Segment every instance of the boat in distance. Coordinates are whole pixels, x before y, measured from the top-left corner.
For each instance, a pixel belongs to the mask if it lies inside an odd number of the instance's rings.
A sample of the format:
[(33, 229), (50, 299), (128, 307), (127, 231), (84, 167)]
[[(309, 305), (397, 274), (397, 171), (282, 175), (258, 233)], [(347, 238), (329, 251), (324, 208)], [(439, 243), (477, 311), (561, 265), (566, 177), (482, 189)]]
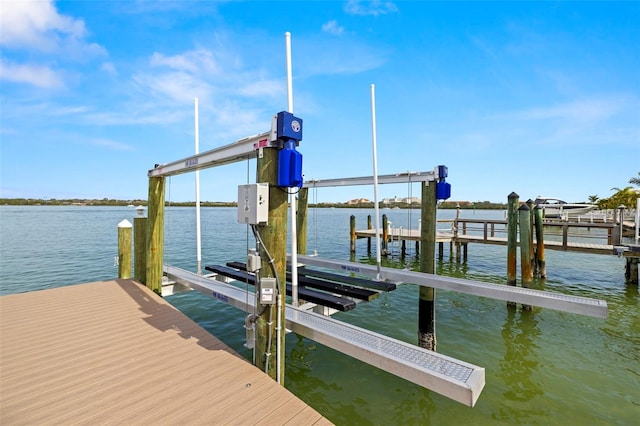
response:
[(597, 205), (584, 203), (569, 203), (558, 198), (538, 196), (534, 201), (534, 206), (540, 206), (543, 210), (545, 217), (561, 217), (564, 215), (580, 215), (585, 214), (597, 208)]

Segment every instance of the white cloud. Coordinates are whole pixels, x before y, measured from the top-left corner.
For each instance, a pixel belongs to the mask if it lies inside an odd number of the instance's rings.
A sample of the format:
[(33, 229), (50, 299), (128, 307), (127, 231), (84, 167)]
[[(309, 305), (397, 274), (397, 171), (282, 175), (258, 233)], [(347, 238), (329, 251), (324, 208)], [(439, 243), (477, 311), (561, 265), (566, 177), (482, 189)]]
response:
[(100, 138), (96, 139), (89, 140), (89, 143), (93, 145), (107, 148), (112, 150), (121, 151), (132, 151), (135, 149), (130, 145), (126, 144), (116, 141), (109, 139), (105, 139)]
[(376, 16), (390, 13), (394, 13), (398, 11), (397, 7), (394, 2), (389, 1), (373, 0), (369, 1), (359, 0), (348, 0), (344, 7), (346, 13), (354, 15), (369, 15)]
[(592, 122), (606, 120), (613, 116), (624, 107), (624, 101), (613, 99), (586, 99), (547, 107), (535, 108), (508, 114), (524, 120), (553, 120), (557, 119), (562, 120), (585, 122)]
[(313, 56), (304, 56), (296, 61), (296, 67), (302, 76), (319, 75), (356, 74), (378, 68), (387, 61), (388, 52), (384, 47), (368, 45), (364, 43), (346, 38), (325, 38), (307, 39), (301, 42), (301, 50), (314, 52)]
[(46, 66), (38, 65), (15, 64), (5, 60), (0, 60), (0, 80), (18, 83), (25, 83), (42, 88), (61, 88), (65, 86), (61, 74)]
[(104, 62), (101, 66), (101, 70), (112, 76), (113, 76), (117, 75), (117, 71), (114, 64), (111, 62)]
[(330, 34), (337, 35), (342, 35), (345, 29), (341, 26), (339, 26), (336, 20), (332, 20), (322, 25), (322, 31)]
[(167, 67), (175, 70), (193, 73), (198, 73), (205, 72), (211, 74), (219, 73), (220, 69), (215, 60), (211, 51), (202, 48), (171, 56), (166, 56), (155, 51), (150, 60), (150, 65), (157, 67)]
[(6, 47), (15, 48), (29, 48), (49, 52), (56, 52), (67, 40), (78, 40), (84, 38), (87, 32), (83, 20), (59, 14), (51, 0), (46, 1), (38, 0), (22, 0), (2, 2), (2, 14), (0, 14), (0, 25), (2, 29), (1, 44)]

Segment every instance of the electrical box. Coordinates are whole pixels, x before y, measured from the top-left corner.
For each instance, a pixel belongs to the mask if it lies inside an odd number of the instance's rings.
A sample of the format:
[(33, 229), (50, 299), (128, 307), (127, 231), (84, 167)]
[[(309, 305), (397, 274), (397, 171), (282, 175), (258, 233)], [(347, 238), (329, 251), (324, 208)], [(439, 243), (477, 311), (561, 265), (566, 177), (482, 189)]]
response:
[(258, 253), (254, 250), (253, 250), (248, 253), (246, 267), (247, 265), (247, 271), (253, 273), (261, 269), (261, 258)]
[(260, 278), (260, 304), (264, 305), (268, 305), (275, 304), (277, 299), (276, 282), (276, 278)]
[(269, 183), (257, 183), (256, 184), (238, 185), (238, 223), (250, 224), (253, 225), (266, 224), (268, 220)]
[(302, 119), (297, 117), (290, 113), (285, 111), (277, 113), (277, 138), (283, 140), (293, 140), (298, 142), (302, 140)]

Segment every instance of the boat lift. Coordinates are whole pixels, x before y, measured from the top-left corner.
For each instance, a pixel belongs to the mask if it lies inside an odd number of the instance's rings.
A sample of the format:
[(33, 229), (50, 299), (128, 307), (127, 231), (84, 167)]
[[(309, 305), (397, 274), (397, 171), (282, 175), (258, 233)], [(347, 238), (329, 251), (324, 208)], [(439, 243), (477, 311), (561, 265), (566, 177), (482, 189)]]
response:
[[(285, 309), (286, 327), (297, 333), (469, 406), (475, 404), (485, 383), (484, 368), (451, 358), (444, 355), (327, 317), (287, 305)], [(400, 283), (404, 282), (549, 308), (603, 318), (607, 316), (607, 306), (605, 301), (522, 288), (498, 285), (415, 272), (383, 268), (381, 278)], [(274, 125), (270, 131), (239, 140), (234, 143), (166, 164), (158, 165), (147, 173), (149, 177), (169, 176), (254, 158), (261, 155), (261, 149), (278, 143)], [(165, 264), (164, 271), (171, 280), (248, 312), (254, 308), (247, 303), (248, 291)], [(307, 264), (368, 276), (376, 276), (377, 272), (374, 267), (357, 263), (343, 262), (308, 256), (299, 256), (299, 260)], [(393, 183), (435, 181), (438, 177), (436, 172), (407, 173), (379, 176), (379, 183)], [(373, 177), (350, 178), (304, 181), (303, 187), (314, 187), (369, 184), (373, 182)]]

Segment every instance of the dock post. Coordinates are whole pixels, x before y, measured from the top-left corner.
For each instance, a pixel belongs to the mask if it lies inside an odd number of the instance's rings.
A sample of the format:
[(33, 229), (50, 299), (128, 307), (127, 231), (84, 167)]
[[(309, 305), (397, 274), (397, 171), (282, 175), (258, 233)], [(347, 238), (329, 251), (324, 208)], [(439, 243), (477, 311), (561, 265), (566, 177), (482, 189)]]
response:
[[(302, 187), (298, 192), (298, 199), (296, 228), (297, 232), (297, 250), (298, 254), (307, 254), (307, 229), (308, 207), (308, 187)], [(295, 195), (292, 197), (295, 202)]]
[(517, 252), (518, 218), (518, 212), (519, 196), (513, 191), (508, 197), (507, 226), (508, 245), (507, 262), (507, 285), (516, 286), (517, 274)]
[(164, 216), (165, 194), (165, 177), (149, 177), (149, 184), (148, 212), (147, 233), (146, 272), (146, 286), (159, 295), (162, 293), (163, 260), (164, 248)]
[(351, 215), (350, 218), (350, 253), (353, 253), (352, 254), (356, 252), (356, 219), (355, 215)]
[[(368, 215), (367, 218), (367, 229), (370, 230), (372, 229), (372, 219), (371, 215)], [(368, 237), (367, 240), (367, 254), (370, 255), (371, 253), (371, 237)]]
[[(444, 254), (444, 242), (440, 241), (438, 244), (438, 258), (439, 260), (443, 260)], [(417, 245), (416, 246), (417, 248)]]
[(623, 243), (624, 220), (624, 210), (627, 206), (621, 205), (618, 208), (619, 213), (618, 234), (618, 238), (616, 242), (617, 245), (622, 245)]
[(132, 225), (128, 220), (124, 219), (117, 225), (118, 229), (118, 279), (127, 279), (131, 278), (132, 245)]
[(640, 258), (638, 257), (626, 257), (625, 277), (627, 282), (631, 284), (639, 285), (639, 270), (638, 265)]
[(534, 225), (535, 221), (534, 212), (534, 200), (528, 199), (526, 204), (529, 209), (529, 217), (530, 231), (528, 245), (529, 243), (529, 252), (531, 268), (533, 273), (535, 273), (537, 264), (536, 263), (533, 234), (534, 234)]
[(535, 252), (536, 258), (536, 268), (539, 277), (544, 279), (547, 277), (545, 255), (544, 238), (543, 227), (543, 208), (537, 205), (534, 209), (535, 224), (536, 242), (536, 248)]
[[(269, 208), (267, 225), (258, 227), (258, 231), (266, 249), (272, 257), (272, 264), (265, 255), (261, 256), (261, 278), (277, 278), (280, 287), (277, 304), (267, 305), (263, 312), (256, 320), (256, 333), (255, 354), (256, 366), (277, 381), (279, 372), (280, 383), (283, 387), (285, 374), (284, 367), (285, 308), (286, 294), (286, 255), (288, 204), (288, 192), (276, 189), (278, 170), (278, 148), (263, 148), (262, 156), (258, 156), (257, 165), (256, 181), (260, 183), (269, 183)], [(272, 267), (276, 270), (277, 277), (273, 275)], [(283, 329), (277, 329), (278, 322)]]
[[(508, 195), (507, 228), (507, 234), (508, 238), (507, 245), (507, 285), (516, 286), (517, 274), (517, 261), (518, 217), (519, 194), (513, 192)], [(515, 306), (515, 304), (511, 302), (507, 302), (507, 306)]]
[(386, 214), (382, 214), (382, 234), (381, 243), (382, 245), (381, 254), (385, 256), (388, 254), (388, 240), (389, 236), (388, 231), (388, 219)]
[[(531, 235), (530, 216), (529, 207), (524, 203), (519, 209), (520, 244), (521, 262), (521, 278), (523, 287), (529, 288), (530, 284), (533, 280), (533, 273), (530, 260), (530, 247), (528, 243)], [(523, 308), (530, 309), (531, 307), (523, 304)]]
[[(420, 272), (435, 274), (435, 252), (437, 203), (435, 182), (422, 182), (421, 230), (420, 237), (422, 249), (420, 253)], [(435, 306), (435, 288), (420, 286), (419, 293), (418, 320), (418, 343), (420, 347), (435, 351), (436, 347)]]
[(135, 217), (133, 225), (134, 241), (134, 278), (140, 282), (146, 285), (146, 245), (147, 217)]

